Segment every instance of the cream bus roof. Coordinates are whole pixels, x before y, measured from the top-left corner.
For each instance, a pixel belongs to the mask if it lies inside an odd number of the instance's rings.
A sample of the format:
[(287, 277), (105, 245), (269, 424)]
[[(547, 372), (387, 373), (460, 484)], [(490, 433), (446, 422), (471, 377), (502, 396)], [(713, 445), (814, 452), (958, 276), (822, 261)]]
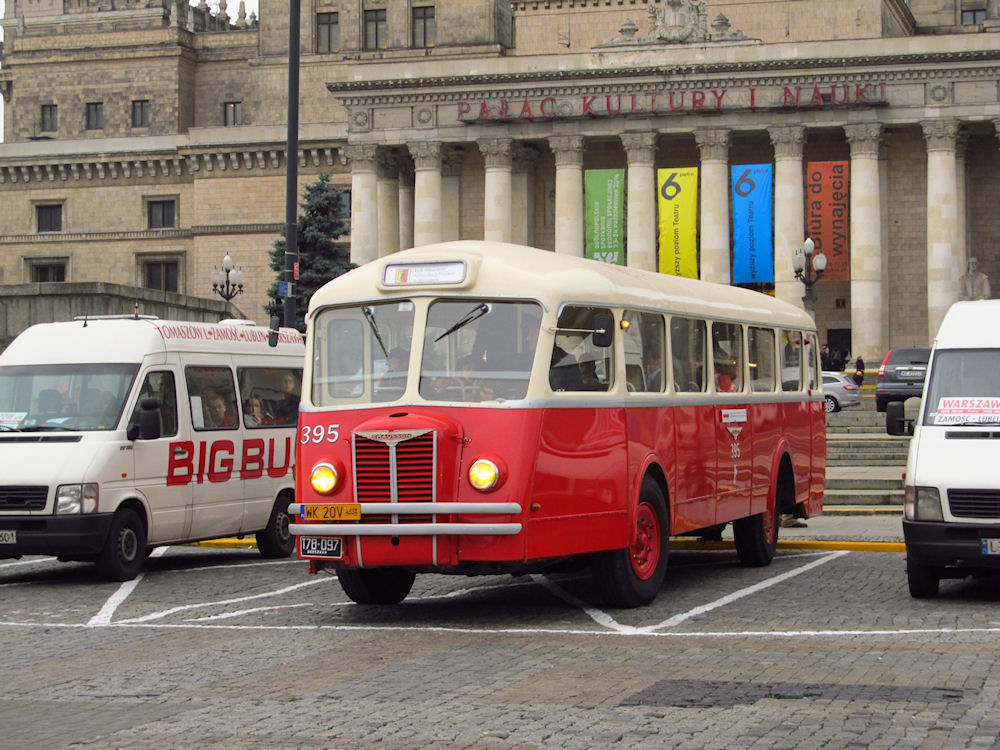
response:
[[(383, 298), (432, 295), (458, 295), (475, 297), (539, 299), (552, 311), (564, 301), (659, 309), (684, 314), (698, 314), (719, 319), (738, 319), (812, 330), (815, 324), (805, 311), (793, 305), (750, 290), (639, 270), (512, 244), (478, 241), (455, 241), (401, 251), (369, 263), (325, 284), (312, 296), (309, 306), (310, 316), (320, 307)], [(407, 269), (431, 261), (442, 262), (441, 273), (405, 278)], [(447, 261), (464, 261), (467, 271), (461, 276), (456, 263), (449, 272)]]

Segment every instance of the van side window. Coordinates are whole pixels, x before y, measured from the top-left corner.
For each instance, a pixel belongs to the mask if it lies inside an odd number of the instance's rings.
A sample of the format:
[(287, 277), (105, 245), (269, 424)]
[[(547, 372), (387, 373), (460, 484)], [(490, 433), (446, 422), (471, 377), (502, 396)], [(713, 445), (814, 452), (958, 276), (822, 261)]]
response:
[(744, 366), (742, 325), (734, 323), (712, 322), (713, 360), (715, 378), (715, 391), (722, 393), (741, 392), (744, 388)]
[(286, 368), (237, 368), (240, 387), (243, 423), (249, 428), (281, 426), (293, 426), (297, 424), (298, 411), (301, 389), (301, 370)]
[(160, 431), (161, 437), (171, 437), (177, 435), (177, 407), (174, 374), (170, 371), (149, 371), (146, 376), (140, 389), (138, 398), (129, 421), (130, 424), (138, 424), (142, 400), (148, 398), (155, 398), (159, 401)]
[(675, 390), (679, 392), (703, 392), (705, 388), (706, 321), (676, 317), (670, 320), (671, 363)]
[(625, 359), (627, 388), (628, 392), (659, 392), (663, 390), (665, 382), (663, 375), (664, 323), (662, 315), (628, 310), (623, 317), (629, 324), (624, 333), (625, 343)]
[(775, 373), (775, 332), (770, 329), (751, 327), (748, 330), (748, 375), (750, 387), (753, 392), (774, 392), (776, 382)]
[(192, 423), (196, 430), (236, 429), (238, 425), (237, 419), (236, 394), (231, 370), (225, 366), (189, 366), (184, 369), (190, 402)]
[(801, 348), (802, 336), (801, 332), (793, 330), (781, 330), (781, 337), (782, 348), (781, 353), (781, 378), (783, 391), (796, 391), (801, 389)]
[(566, 306), (559, 315), (554, 345), (550, 361), (549, 381), (552, 391), (608, 391), (613, 383), (614, 365), (613, 356), (614, 346), (604, 348), (594, 345), (592, 331), (599, 327), (595, 322), (595, 316), (600, 313), (611, 315), (610, 310), (598, 308)]

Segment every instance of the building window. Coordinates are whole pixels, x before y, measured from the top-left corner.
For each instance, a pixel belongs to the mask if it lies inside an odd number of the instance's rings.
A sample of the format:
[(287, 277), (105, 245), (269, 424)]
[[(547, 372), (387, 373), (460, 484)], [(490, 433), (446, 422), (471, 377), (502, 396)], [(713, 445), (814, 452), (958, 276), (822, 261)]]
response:
[(435, 43), (435, 8), (432, 6), (414, 7), (412, 10), (413, 44), (413, 48), (420, 48), (433, 47)]
[(175, 260), (147, 260), (142, 263), (143, 286), (147, 288), (169, 292), (179, 292), (179, 275), (180, 263)]
[(385, 49), (387, 46), (387, 13), (385, 9), (379, 10), (368, 10), (364, 11), (365, 32), (365, 50)]
[(91, 102), (86, 104), (86, 126), (87, 130), (104, 129), (103, 102)]
[(339, 47), (339, 18), (338, 13), (317, 13), (317, 52), (322, 53), (328, 53), (336, 51)]
[(148, 227), (151, 229), (157, 229), (172, 228), (176, 226), (176, 219), (175, 210), (176, 202), (173, 200), (150, 200), (148, 203)]
[(243, 125), (242, 102), (225, 102), (224, 109), (225, 127), (230, 127)]
[(132, 128), (140, 128), (149, 127), (150, 119), (150, 104), (149, 100), (132, 100)]
[(58, 130), (58, 112), (57, 105), (51, 104), (41, 106), (41, 131), (52, 132)]
[(39, 233), (50, 232), (62, 232), (62, 204), (36, 205), (37, 230)]
[(36, 261), (31, 263), (30, 268), (30, 282), (64, 282), (66, 278), (66, 263), (63, 261)]
[(984, 23), (986, 19), (986, 9), (982, 9), (978, 10), (962, 10), (962, 25), (978, 25)]

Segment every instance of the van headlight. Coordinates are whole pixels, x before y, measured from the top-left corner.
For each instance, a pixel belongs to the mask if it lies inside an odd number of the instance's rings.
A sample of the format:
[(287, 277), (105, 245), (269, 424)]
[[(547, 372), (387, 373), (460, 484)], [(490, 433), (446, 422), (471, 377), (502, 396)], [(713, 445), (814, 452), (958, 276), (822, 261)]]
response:
[(55, 514), (69, 514), (92, 513), (97, 511), (99, 495), (98, 484), (94, 483), (85, 483), (82, 484), (59, 485), (56, 490), (55, 507)]
[(943, 517), (939, 491), (934, 487), (925, 487), (906, 485), (904, 491), (904, 517), (910, 521), (942, 521)]

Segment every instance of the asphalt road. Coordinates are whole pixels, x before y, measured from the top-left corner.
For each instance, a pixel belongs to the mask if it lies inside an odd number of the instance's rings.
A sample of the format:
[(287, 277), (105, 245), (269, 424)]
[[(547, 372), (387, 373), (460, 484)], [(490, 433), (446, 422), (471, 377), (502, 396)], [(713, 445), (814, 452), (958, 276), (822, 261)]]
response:
[(634, 610), (607, 609), (596, 600), (586, 572), (516, 578), (420, 575), (409, 598), (397, 607), (362, 607), (350, 602), (330, 575), (310, 576), (301, 561), (263, 561), (253, 550), (175, 546), (155, 555), (141, 578), (123, 585), (98, 581), (89, 566), (40, 558), (0, 562), (0, 748), (453, 748), (895, 748), (1000, 747), (999, 588), (996, 578), (943, 583), (939, 599), (918, 602), (907, 595), (903, 554), (828, 547), (813, 550), (783, 546), (769, 568), (741, 568), (731, 549), (672, 551), (667, 583), (653, 606)]

